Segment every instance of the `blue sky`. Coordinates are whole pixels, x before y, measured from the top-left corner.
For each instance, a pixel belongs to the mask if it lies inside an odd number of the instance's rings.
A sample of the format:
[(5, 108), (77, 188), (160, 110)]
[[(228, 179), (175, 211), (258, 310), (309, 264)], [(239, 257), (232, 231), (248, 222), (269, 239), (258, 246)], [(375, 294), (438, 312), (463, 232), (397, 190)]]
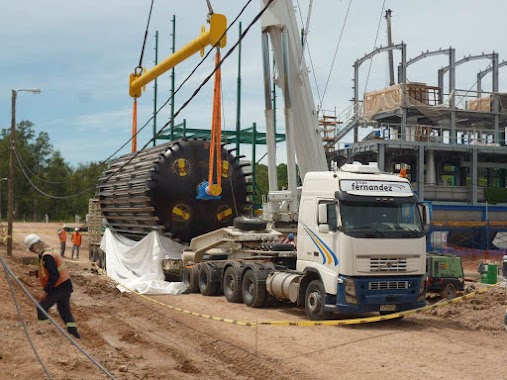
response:
[[(105, 159), (130, 138), (132, 101), (128, 94), (128, 77), (138, 63), (150, 0), (74, 0), (18, 0), (3, 2), (0, 17), (0, 71), (3, 75), (0, 84), (0, 128), (8, 128), (10, 124), (11, 89), (42, 88), (41, 95), (20, 92), (17, 103), (17, 120), (31, 120), (37, 129), (48, 133), (52, 143), (72, 165)], [(500, 0), (480, 2), (468, 0), (423, 1), (385, 0), (385, 8), (393, 9), (393, 39), (396, 44), (404, 40), (408, 45), (408, 59), (417, 55), (422, 51), (455, 46), (457, 60), (469, 54), (500, 52), (500, 60), (507, 59), (504, 28), (507, 3)], [(310, 75), (316, 100), (317, 86), (321, 95), (329, 75), (330, 79), (323, 105), (324, 109), (345, 109), (350, 103), (354, 61), (372, 50), (383, 0), (354, 0), (333, 70), (331, 64), (349, 1), (314, 0), (308, 42), (313, 64)], [(198, 35), (207, 15), (206, 0), (156, 0), (143, 64), (148, 68), (153, 67), (155, 30), (159, 31), (159, 61), (170, 54), (170, 21), (174, 13), (177, 22), (176, 47), (181, 47)], [(256, 121), (260, 129), (264, 129), (260, 28), (257, 23), (244, 41), (242, 63), (243, 102), (241, 125), (246, 128)], [(237, 55), (233, 54), (223, 69), (225, 129), (234, 130), (236, 121), (236, 91)], [(177, 123), (185, 117), (190, 128), (209, 128), (211, 115), (211, 82), (182, 113)], [(447, 56), (438, 56), (411, 66), (408, 72), (408, 79), (436, 85), (436, 71), (447, 64)], [(387, 56), (379, 55), (373, 61), (367, 88), (371, 90), (385, 87), (388, 81)], [(490, 62), (480, 60), (463, 65), (457, 72), (457, 88), (468, 89), (474, 84), (477, 72), (486, 68)], [(176, 109), (184, 102), (212, 69), (213, 61), (209, 59), (176, 97)], [(213, 0), (214, 12), (225, 14), (231, 22), (247, 0)], [(151, 115), (153, 94), (152, 85), (148, 85), (147, 90), (139, 102), (139, 121), (140, 127)], [(176, 81), (178, 85), (201, 59), (197, 55), (176, 67)], [(167, 73), (159, 79), (159, 105), (169, 97), (170, 78)], [(260, 1), (254, 0), (241, 19), (244, 29), (260, 9)], [(383, 18), (376, 46), (386, 45), (386, 26)], [(138, 147), (144, 145), (152, 135), (151, 126), (138, 136)], [(237, 41), (238, 29), (233, 26), (225, 52)], [(298, 0), (302, 19), (306, 20), (308, 0)], [(506, 75), (500, 70), (500, 91), (507, 91)], [(168, 120), (169, 108), (159, 115), (158, 127)], [(491, 90), (491, 75), (483, 80), (483, 89)], [(364, 64), (360, 88), (364, 87), (368, 64)], [(129, 145), (120, 153), (129, 153)]]

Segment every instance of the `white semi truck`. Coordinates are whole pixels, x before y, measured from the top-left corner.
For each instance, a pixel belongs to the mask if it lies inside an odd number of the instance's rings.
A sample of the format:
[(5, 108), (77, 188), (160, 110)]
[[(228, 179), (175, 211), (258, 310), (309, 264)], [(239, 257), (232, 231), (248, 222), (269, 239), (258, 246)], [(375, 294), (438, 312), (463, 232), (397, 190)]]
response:
[(426, 207), (420, 204), (408, 181), (396, 175), (381, 173), (375, 166), (350, 164), (335, 172), (310, 172), (306, 174), (301, 194), (296, 246), (276, 243), (281, 234), (253, 220), (240, 219), (237, 227), (217, 230), (196, 239), (183, 254), (184, 267), (183, 280), (191, 291), (199, 291), (205, 295), (216, 295), (222, 292), (230, 302), (242, 302), (251, 307), (263, 307), (270, 297), (303, 305), (309, 318), (315, 320), (327, 318), (329, 312), (352, 314), (371, 312), (390, 313), (425, 306), (425, 263), (426, 253), (425, 226), (428, 220)]
[[(193, 239), (189, 247), (183, 254), (183, 280), (191, 291), (209, 295), (223, 293), (229, 302), (242, 302), (251, 307), (262, 307), (270, 297), (289, 300), (305, 307), (308, 318), (316, 320), (325, 318), (328, 312), (349, 313), (377, 312), (390, 313), (425, 305), (425, 229), (429, 222), (429, 213), (426, 207), (419, 203), (407, 179), (391, 174), (381, 173), (375, 165), (348, 164), (336, 171), (329, 171), (320, 134), (317, 117), (292, 0), (278, 0), (271, 3), (262, 17), (263, 66), (264, 70), (269, 191), (267, 202), (264, 206), (264, 217), (275, 225), (297, 223), (297, 246), (278, 244), (281, 233), (266, 227), (266, 221), (235, 219), (235, 226), (218, 230)], [(288, 177), (288, 188), (280, 191), (277, 187), (273, 116), (270, 97), (271, 85), (270, 60), (269, 53), (272, 49), (278, 76), (276, 82), (283, 90)], [(296, 158), (303, 183), (302, 189), (297, 187)], [(262, 8), (268, 4), (268, 0), (261, 0)]]

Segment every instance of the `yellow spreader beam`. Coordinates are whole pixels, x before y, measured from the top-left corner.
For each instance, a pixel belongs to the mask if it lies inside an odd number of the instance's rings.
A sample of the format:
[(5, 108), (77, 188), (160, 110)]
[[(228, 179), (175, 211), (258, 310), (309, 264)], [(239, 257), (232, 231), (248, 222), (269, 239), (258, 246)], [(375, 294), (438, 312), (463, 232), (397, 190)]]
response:
[(226, 37), (225, 32), (227, 28), (227, 20), (225, 16), (221, 14), (212, 14), (210, 17), (210, 27), (208, 31), (204, 31), (201, 35), (154, 67), (146, 72), (136, 73), (130, 74), (130, 80), (129, 93), (131, 97), (138, 98), (141, 96), (143, 87), (167, 71), (194, 54), (200, 51), (202, 56), (204, 53), (204, 48), (209, 45), (214, 46), (218, 44), (221, 48), (226, 46)]

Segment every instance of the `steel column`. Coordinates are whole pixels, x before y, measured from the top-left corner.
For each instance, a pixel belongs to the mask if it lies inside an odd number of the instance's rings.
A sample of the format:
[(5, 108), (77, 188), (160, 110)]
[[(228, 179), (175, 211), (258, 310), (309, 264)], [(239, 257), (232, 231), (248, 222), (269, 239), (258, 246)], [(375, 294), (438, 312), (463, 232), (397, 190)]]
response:
[(263, 64), (264, 86), (265, 108), (266, 130), (267, 158), (268, 156), (268, 179), (269, 191), (273, 191), (277, 190), (276, 154), (276, 149), (274, 117), (274, 113), (271, 100), (271, 75), (270, 68), (269, 45), (269, 37), (267, 33), (262, 33), (262, 50)]

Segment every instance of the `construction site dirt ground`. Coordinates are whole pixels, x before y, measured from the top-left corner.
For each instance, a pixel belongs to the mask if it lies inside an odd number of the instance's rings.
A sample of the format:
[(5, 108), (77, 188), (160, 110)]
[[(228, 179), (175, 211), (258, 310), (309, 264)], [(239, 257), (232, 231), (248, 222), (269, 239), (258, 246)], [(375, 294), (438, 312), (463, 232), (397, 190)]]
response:
[[(240, 304), (230, 304), (222, 297), (204, 297), (197, 294), (173, 296), (152, 296), (145, 298), (135, 294), (121, 294), (108, 277), (97, 272), (88, 261), (87, 241), (85, 237), (79, 260), (70, 260), (70, 236), (66, 255), (74, 286), (71, 303), (81, 336), (78, 344), (118, 379), (426, 379), (506, 379), (506, 334), (503, 323), (503, 316), (507, 306), (505, 287), (499, 286), (470, 300), (392, 321), (341, 327), (333, 326), (300, 327), (296, 326), (268, 326), (248, 327), (211, 320), (179, 312), (160, 303), (200, 313), (243, 321), (288, 320), (297, 321), (306, 320), (302, 309), (285, 304), (274, 305), (264, 309), (252, 309)], [(108, 377), (51, 325), (42, 325), (37, 322), (35, 307), (18, 285), (11, 281), (19, 308), (37, 352), (53, 379), (104, 379)], [(26, 337), (3, 270), (0, 279), (0, 379), (42, 379), (46, 376)], [(24, 257), (36, 257), (17, 244), (12, 258), (7, 258), (5, 245), (0, 244), (0, 255), (33, 296), (39, 298), (41, 291), (37, 279), (23, 274), (32, 267), (22, 262)], [(57, 223), (15, 223), (14, 238), (20, 242), (27, 233), (36, 232), (50, 245), (57, 247)], [(56, 309), (49, 313), (63, 326)], [(471, 269), (477, 263), (469, 263)]]

